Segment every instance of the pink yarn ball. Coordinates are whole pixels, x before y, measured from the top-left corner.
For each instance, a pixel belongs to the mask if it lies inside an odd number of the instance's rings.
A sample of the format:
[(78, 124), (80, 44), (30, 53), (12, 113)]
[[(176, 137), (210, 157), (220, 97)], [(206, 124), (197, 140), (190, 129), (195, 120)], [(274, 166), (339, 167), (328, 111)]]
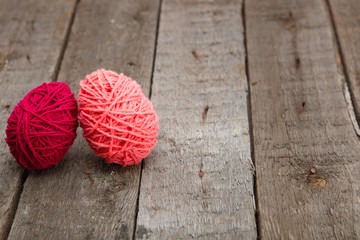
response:
[(8, 119), (6, 133), (7, 136), (6, 141), (10, 149), (11, 153), (19, 164), (29, 169), (44, 169), (56, 164), (62, 159), (72, 144), (76, 136), (76, 130), (78, 125), (77, 116), (77, 103), (71, 90), (66, 83), (52, 82), (50, 83), (45, 83), (29, 92), (16, 106)]
[(89, 74), (80, 83), (81, 88), (78, 99), (79, 103), (79, 115), (80, 125), (83, 130), (83, 135), (86, 139), (89, 145), (94, 151), (96, 155), (105, 158), (107, 163), (116, 163), (125, 166), (140, 163), (142, 159), (149, 155), (151, 149), (155, 146), (158, 128), (158, 118), (153, 108), (151, 101), (145, 97), (138, 83), (123, 74), (118, 74), (112, 71), (101, 69)]

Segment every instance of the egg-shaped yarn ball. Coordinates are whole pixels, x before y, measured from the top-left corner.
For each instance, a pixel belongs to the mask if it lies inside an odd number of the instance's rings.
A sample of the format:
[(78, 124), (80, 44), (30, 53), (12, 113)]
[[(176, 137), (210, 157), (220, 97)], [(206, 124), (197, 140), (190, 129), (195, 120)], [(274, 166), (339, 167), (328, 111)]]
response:
[(76, 130), (78, 126), (77, 109), (77, 102), (72, 92), (66, 83), (52, 82), (50, 83), (45, 83), (35, 88), (31, 91), (19, 102), (10, 115), (7, 122), (6, 137), (6, 141), (12, 154), (18, 163), (28, 169), (44, 169), (56, 164), (62, 159), (72, 144), (76, 136)]
[(79, 103), (79, 117), (80, 125), (83, 130), (83, 135), (97, 156), (104, 158), (107, 163), (115, 163), (124, 166), (136, 164), (140, 163), (142, 159), (149, 155), (156, 142), (156, 138), (158, 135), (158, 119), (151, 102), (143, 93), (140, 86), (137, 82), (126, 76), (109, 70), (100, 69), (88, 75), (80, 83), (80, 90), (78, 99)]

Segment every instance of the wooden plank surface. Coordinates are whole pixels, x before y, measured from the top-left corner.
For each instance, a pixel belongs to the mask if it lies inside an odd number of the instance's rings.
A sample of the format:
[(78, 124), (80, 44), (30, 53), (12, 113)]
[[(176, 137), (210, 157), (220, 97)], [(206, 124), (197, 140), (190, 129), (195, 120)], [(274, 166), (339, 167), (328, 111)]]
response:
[(344, 68), (346, 76), (347, 77), (352, 97), (352, 101), (354, 106), (358, 121), (359, 121), (360, 117), (360, 20), (359, 16), (360, 10), (360, 2), (355, 0), (344, 1), (338, 0), (331, 0), (327, 2), (329, 2), (338, 38), (343, 59)]
[(255, 163), (256, 167), (258, 206), (261, 239), (358, 239), (360, 235), (360, 181), (359, 142), (351, 123), (342, 89), (344, 84), (342, 74), (338, 67), (332, 36), (331, 21), (325, 1), (302, 0), (298, 1), (274, 0), (265, 1), (253, 0), (245, 3), (249, 78), (251, 85), (251, 101)]
[(247, 100), (247, 80), (245, 72), (245, 57), (241, 10), (241, 1), (186, 1), (164, 0), (162, 7), (152, 92), (152, 101), (160, 119), (160, 126), (158, 143), (143, 167), (136, 235), (136, 239), (193, 239), (256, 239), (256, 231), (253, 190), (253, 184), (248, 127)]
[(0, 0), (0, 118), (0, 231), (0, 239), (6, 238), (10, 228), (17, 204), (23, 181), (22, 179), (26, 177), (24, 169), (17, 165), (9, 150), (5, 140), (6, 121), (15, 106), (32, 88), (36, 87), (42, 83), (51, 81), (56, 74), (59, 61), (61, 58), (63, 45), (71, 18), (73, 9), (75, 4), (75, 0), (69, 1), (13, 0)]
[[(138, 194), (138, 188), (140, 173), (140, 165), (124, 168), (118, 165), (109, 165), (95, 155), (81, 136), (83, 131), (78, 130), (78, 137), (66, 156), (58, 166), (44, 171), (32, 172), (25, 183), (23, 192), (10, 234), (10, 239), (132, 239)], [(159, 3), (159, 0), (143, 1), (107, 0), (103, 1), (89, 0), (81, 0), (77, 10), (68, 45), (65, 54), (58, 80), (67, 82), (77, 96), (79, 89), (79, 81), (94, 70), (102, 67), (124, 73), (137, 80), (142, 86), (145, 94), (149, 95)]]

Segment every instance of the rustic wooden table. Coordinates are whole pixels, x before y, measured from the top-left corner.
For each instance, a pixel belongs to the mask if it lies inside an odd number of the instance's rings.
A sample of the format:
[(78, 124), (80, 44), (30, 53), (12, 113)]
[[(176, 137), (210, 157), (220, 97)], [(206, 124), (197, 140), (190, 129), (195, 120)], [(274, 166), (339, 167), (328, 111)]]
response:
[[(360, 116), (360, 1), (352, 0), (223, 0), (219, 1), (167, 0), (130, 1), (122, 0), (68, 0), (64, 1), (26, 0), (0, 0), (0, 239), (257, 239), (360, 239), (360, 152), (358, 122)], [(139, 165), (125, 168), (107, 164), (92, 152), (78, 129), (78, 137), (61, 163), (49, 169), (40, 171), (26, 171), (15, 163), (4, 140), (7, 117), (16, 104), (28, 91), (46, 81), (66, 82), (77, 95), (80, 81), (87, 74), (99, 68), (105, 68), (125, 73), (140, 83), (145, 94), (150, 97), (160, 118), (158, 143), (148, 158)]]

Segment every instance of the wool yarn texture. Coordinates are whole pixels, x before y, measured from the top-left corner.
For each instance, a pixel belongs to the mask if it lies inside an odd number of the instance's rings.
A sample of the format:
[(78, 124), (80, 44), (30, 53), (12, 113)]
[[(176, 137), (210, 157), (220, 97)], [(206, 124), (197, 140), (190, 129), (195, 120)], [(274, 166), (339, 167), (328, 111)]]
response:
[(142, 159), (149, 155), (156, 142), (156, 138), (158, 135), (158, 118), (154, 110), (151, 102), (143, 93), (139, 84), (135, 81), (121, 73), (121, 74), (104, 69), (100, 69), (88, 75), (80, 83), (80, 90), (78, 99), (79, 103), (79, 117), (80, 125), (83, 130), (83, 135), (97, 156), (103, 157), (107, 163), (115, 163), (124, 166), (136, 164), (140, 163)]
[(50, 83), (45, 83), (29, 92), (18, 104), (11, 113), (7, 121), (6, 140), (12, 154), (18, 163), (28, 169), (44, 169), (56, 164), (62, 159), (72, 144), (76, 136), (76, 130), (78, 126), (77, 109), (77, 103), (72, 92), (66, 83), (52, 82)]

